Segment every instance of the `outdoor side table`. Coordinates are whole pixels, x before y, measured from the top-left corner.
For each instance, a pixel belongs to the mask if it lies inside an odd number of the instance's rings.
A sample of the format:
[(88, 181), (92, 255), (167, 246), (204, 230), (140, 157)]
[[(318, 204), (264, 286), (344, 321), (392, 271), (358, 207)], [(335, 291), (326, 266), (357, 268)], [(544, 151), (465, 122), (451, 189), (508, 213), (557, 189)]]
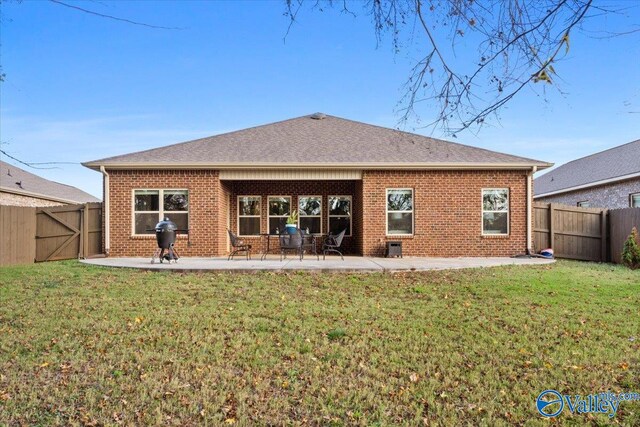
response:
[(398, 257), (402, 258), (403, 257), (402, 252), (402, 241), (388, 241), (387, 244), (386, 252), (386, 256), (387, 258), (394, 257)]

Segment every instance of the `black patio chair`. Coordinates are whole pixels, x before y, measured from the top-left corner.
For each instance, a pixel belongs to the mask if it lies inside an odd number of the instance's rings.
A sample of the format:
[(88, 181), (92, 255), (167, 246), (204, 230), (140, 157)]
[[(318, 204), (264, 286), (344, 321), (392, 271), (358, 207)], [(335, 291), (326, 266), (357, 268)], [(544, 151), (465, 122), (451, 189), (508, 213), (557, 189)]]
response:
[(311, 233), (307, 233), (303, 231), (304, 240), (303, 241), (303, 253), (307, 253), (311, 255), (312, 252), (317, 258), (319, 261), (319, 254), (317, 248), (317, 239), (315, 235)]
[(303, 257), (304, 235), (301, 229), (297, 228), (295, 230), (289, 231), (285, 228), (279, 235), (280, 251), (281, 256), (280, 260), (282, 261), (285, 251), (290, 250), (295, 250), (298, 254), (300, 261), (302, 261)]
[(246, 244), (243, 240), (239, 239), (230, 229), (227, 229), (230, 240), (231, 245), (233, 249), (228, 258), (228, 260), (232, 259), (235, 255), (241, 252), (246, 252), (246, 259), (249, 260), (251, 259), (251, 250), (252, 246), (250, 244)]
[(340, 255), (342, 260), (344, 260), (343, 254), (339, 250), (343, 239), (346, 233), (346, 228), (336, 235), (330, 233), (323, 243), (322, 251), (323, 253), (323, 260), (325, 259), (326, 253), (330, 252), (334, 252)]

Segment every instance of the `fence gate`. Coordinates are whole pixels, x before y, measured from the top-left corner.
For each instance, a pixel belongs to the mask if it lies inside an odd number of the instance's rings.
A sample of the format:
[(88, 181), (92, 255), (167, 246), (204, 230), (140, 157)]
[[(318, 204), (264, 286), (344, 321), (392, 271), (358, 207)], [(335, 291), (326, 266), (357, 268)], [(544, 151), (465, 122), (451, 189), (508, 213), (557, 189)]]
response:
[(36, 212), (36, 262), (80, 258), (86, 258), (100, 253), (102, 236), (101, 223), (102, 203), (88, 203), (81, 205), (73, 205), (39, 208)]

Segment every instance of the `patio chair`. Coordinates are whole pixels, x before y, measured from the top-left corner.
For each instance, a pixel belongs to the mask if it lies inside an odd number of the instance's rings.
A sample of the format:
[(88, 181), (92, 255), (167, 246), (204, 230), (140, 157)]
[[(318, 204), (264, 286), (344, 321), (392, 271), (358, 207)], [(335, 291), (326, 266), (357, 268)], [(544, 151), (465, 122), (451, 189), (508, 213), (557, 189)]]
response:
[(250, 244), (246, 244), (243, 240), (239, 239), (230, 229), (227, 229), (231, 245), (233, 249), (228, 258), (230, 260), (237, 254), (241, 252), (246, 252), (246, 259), (249, 260), (251, 259), (251, 250), (252, 246)]
[(281, 232), (279, 236), (280, 250), (280, 260), (282, 261), (284, 255), (286, 255), (285, 251), (290, 250), (295, 250), (298, 254), (300, 261), (302, 261), (303, 257), (304, 235), (301, 229), (297, 228), (293, 231), (287, 231), (286, 229)]
[(340, 255), (342, 260), (344, 260), (343, 254), (339, 250), (343, 239), (346, 233), (346, 228), (336, 235), (330, 233), (323, 243), (322, 251), (323, 253), (323, 260), (325, 259), (326, 253), (330, 252), (334, 252)]
[(313, 253), (319, 261), (319, 254), (317, 248), (317, 239), (315, 235), (310, 233), (308, 234), (303, 231), (303, 237), (304, 235), (303, 244), (303, 253), (307, 253), (311, 255)]

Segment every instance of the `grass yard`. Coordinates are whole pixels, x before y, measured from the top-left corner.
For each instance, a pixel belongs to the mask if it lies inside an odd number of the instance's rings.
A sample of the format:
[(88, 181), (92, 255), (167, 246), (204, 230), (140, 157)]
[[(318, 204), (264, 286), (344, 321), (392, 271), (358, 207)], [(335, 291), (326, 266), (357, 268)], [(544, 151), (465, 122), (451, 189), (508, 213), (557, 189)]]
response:
[(403, 274), (197, 274), (157, 273), (91, 267), (72, 261), (0, 269), (0, 425), (217, 425), (221, 424), (248, 425), (504, 425), (640, 425), (640, 402), (623, 402), (615, 417), (564, 412), (551, 422), (536, 413), (535, 398), (546, 388), (569, 394), (587, 394), (608, 391), (640, 392), (640, 273), (615, 266), (562, 261), (554, 265)]

